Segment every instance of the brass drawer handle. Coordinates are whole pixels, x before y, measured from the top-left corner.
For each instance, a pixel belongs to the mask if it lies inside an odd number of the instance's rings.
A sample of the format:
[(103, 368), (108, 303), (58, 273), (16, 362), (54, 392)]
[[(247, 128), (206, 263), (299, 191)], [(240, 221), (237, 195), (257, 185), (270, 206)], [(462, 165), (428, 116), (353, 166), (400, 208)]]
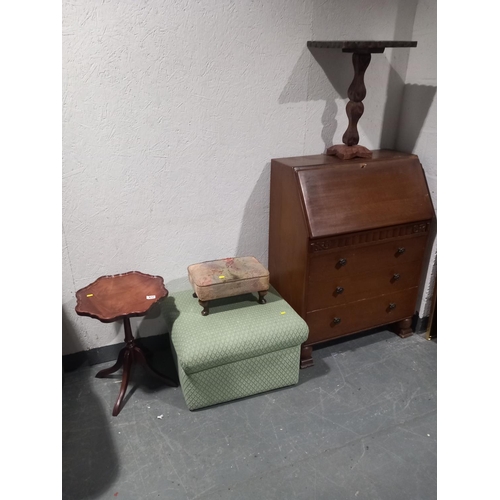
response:
[(336, 286), (335, 293), (335, 294), (339, 294), (343, 293), (344, 289), (343, 287), (339, 286), (337, 288)]
[(388, 307), (389, 310), (392, 310), (396, 308), (396, 304), (394, 303), (390, 303)]
[(341, 258), (338, 262), (338, 265), (341, 267), (346, 265), (347, 264), (347, 260), (345, 258)]
[(341, 318), (337, 317), (335, 317), (332, 322), (331, 324), (332, 328), (333, 326), (339, 324), (341, 322)]
[(404, 253), (405, 253), (406, 250), (405, 247), (399, 247), (397, 251), (397, 254), (400, 255)]
[(397, 273), (393, 275), (392, 280), (395, 281), (399, 280), (401, 276), (399, 276), (401, 275)]

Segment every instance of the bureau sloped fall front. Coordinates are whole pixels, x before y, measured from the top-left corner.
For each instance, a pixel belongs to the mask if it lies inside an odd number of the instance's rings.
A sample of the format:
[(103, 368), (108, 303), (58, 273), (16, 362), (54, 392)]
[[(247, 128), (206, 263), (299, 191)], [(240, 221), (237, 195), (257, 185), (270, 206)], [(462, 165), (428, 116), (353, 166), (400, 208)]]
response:
[(271, 284), (308, 324), (310, 333), (301, 350), (301, 368), (312, 366), (312, 346), (333, 339), (388, 324), (394, 324), (396, 333), (403, 337), (412, 335), (411, 325), (419, 290), (431, 225), (435, 215), (422, 166), (416, 155), (387, 150), (377, 150), (371, 159), (341, 160), (333, 156), (321, 155), (273, 159), (271, 166), (269, 248), (269, 267)]

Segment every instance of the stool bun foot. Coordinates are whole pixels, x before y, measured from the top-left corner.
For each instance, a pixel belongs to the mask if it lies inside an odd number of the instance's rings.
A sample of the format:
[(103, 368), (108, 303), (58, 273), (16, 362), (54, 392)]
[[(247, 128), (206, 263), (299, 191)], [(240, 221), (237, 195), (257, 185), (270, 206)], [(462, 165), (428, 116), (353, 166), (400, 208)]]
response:
[(265, 298), (264, 298), (267, 293), (267, 290), (263, 291), (260, 291), (258, 292), (259, 296), (258, 302), (260, 303), (258, 304), (265, 304), (266, 302)]
[(207, 301), (203, 301), (199, 300), (198, 302), (201, 307), (203, 307), (203, 309), (201, 313), (203, 316), (207, 316), (209, 313), (209, 302)]

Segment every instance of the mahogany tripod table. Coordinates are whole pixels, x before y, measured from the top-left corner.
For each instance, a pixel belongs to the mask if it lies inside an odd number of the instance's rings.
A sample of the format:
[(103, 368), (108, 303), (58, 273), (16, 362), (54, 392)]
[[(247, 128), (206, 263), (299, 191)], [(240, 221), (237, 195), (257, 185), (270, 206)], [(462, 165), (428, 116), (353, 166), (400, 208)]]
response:
[(144, 316), (154, 303), (168, 295), (162, 277), (149, 275), (136, 271), (132, 271), (127, 273), (100, 277), (94, 282), (76, 292), (77, 303), (75, 310), (78, 315), (91, 317), (107, 323), (123, 319), (125, 331), (125, 347), (121, 349), (116, 362), (112, 367), (100, 371), (96, 374), (96, 378), (103, 378), (117, 371), (123, 366), (122, 380), (119, 394), (113, 409), (112, 416), (118, 416), (123, 400), (129, 381), (132, 365), (136, 362), (141, 363), (150, 374), (158, 378), (170, 386), (177, 387), (178, 383), (170, 379), (154, 369), (149, 363), (143, 351), (136, 343), (131, 330), (130, 317)]

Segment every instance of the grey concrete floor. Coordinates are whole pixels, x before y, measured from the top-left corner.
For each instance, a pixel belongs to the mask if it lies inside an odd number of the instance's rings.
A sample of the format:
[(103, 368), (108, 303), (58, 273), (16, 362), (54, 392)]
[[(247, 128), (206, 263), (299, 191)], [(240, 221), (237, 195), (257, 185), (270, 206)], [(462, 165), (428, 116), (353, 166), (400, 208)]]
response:
[[(112, 417), (111, 412), (119, 390), (121, 371), (107, 379), (95, 379), (95, 372), (113, 363), (82, 367), (63, 376), (63, 500), (103, 499), (134, 500), (170, 499), (208, 500), (217, 499), (279, 499), (430, 500), (436, 498), (437, 469), (436, 452), (437, 413), (436, 390), (437, 344), (418, 335), (403, 340), (387, 330), (378, 331), (330, 344), (313, 352), (315, 366), (301, 371), (298, 385), (192, 412), (187, 409), (180, 388), (167, 387), (151, 378), (139, 366), (134, 370), (125, 405), (118, 417)], [(155, 353), (154, 365), (167, 374), (171, 368), (170, 353)]]

